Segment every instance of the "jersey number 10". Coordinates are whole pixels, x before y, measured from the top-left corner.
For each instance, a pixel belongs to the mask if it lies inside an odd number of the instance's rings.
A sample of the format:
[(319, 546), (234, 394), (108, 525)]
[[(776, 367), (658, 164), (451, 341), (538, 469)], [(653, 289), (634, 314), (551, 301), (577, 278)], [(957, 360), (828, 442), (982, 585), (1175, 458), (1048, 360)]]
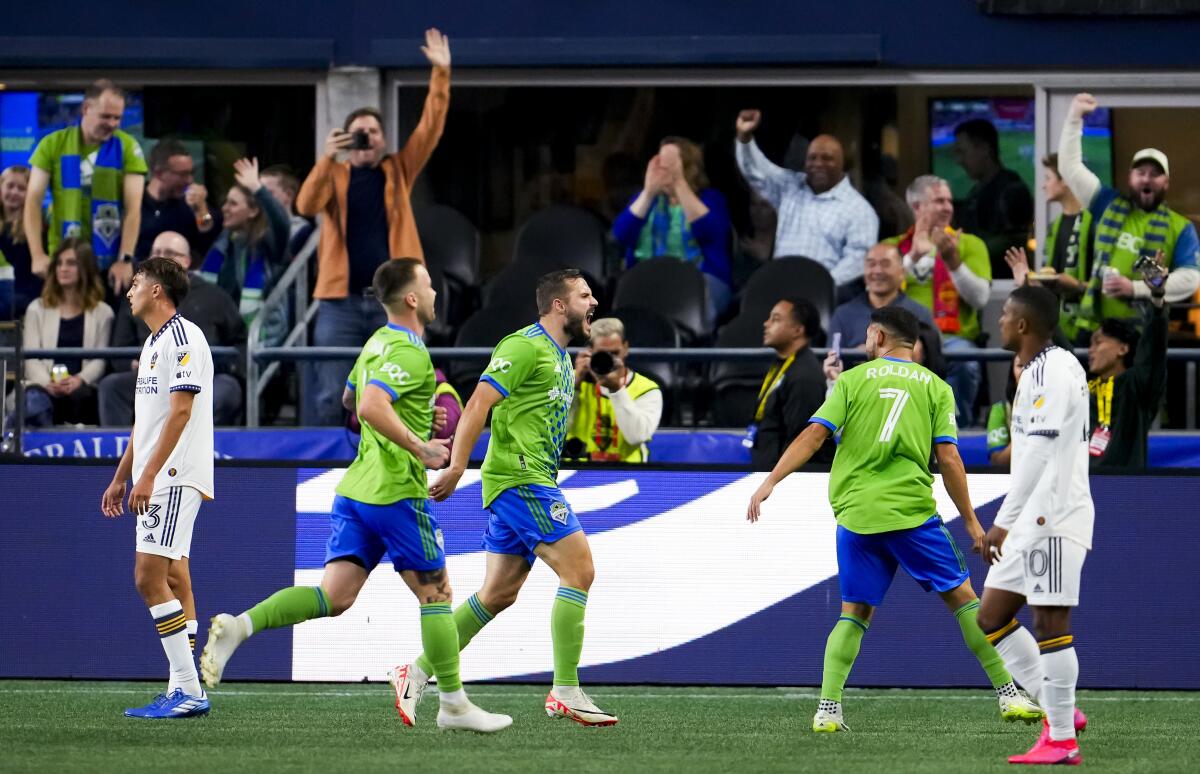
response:
[(888, 443), (892, 438), (902, 412), (911, 397), (907, 390), (896, 388), (881, 388), (879, 392), (882, 400), (889, 400), (893, 401), (882, 427), (879, 439), (881, 443)]

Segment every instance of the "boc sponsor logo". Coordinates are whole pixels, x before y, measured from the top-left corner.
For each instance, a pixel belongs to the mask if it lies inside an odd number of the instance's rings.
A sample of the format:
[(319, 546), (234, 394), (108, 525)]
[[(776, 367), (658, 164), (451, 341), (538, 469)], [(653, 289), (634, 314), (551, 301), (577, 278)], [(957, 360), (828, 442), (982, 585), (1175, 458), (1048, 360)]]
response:
[(501, 358), (494, 358), (489, 365), (488, 370), (503, 373), (508, 373), (512, 366), (512, 362)]
[(402, 367), (395, 363), (385, 363), (380, 369), (394, 384), (404, 384), (410, 378), (410, 374), (404, 370)]

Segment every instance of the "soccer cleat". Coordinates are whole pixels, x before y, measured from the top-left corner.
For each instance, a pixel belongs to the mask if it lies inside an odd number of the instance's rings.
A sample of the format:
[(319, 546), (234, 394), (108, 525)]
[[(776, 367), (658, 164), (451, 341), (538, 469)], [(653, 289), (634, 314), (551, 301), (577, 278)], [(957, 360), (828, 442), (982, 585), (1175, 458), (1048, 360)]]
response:
[(1036, 765), (1080, 765), (1082, 761), (1081, 752), (1075, 739), (1063, 740), (1054, 740), (1049, 737), (1048, 729), (1044, 729), (1042, 734), (1032, 748), (1026, 754), (1010, 756), (1007, 761), (1011, 764)]
[(1088, 724), (1088, 718), (1078, 707), (1074, 707), (1074, 727), (1077, 734), (1083, 733), (1086, 729)]
[(829, 733), (850, 731), (843, 719), (842, 708), (840, 702), (822, 699), (814, 716), (812, 726), (813, 731), (819, 733)]
[(567, 718), (585, 726), (612, 726), (617, 724), (618, 720), (617, 716), (599, 709), (584, 691), (576, 686), (565, 690), (560, 688), (552, 688), (548, 694), (545, 703), (546, 714), (552, 718)]
[(410, 727), (415, 726), (416, 716), (416, 709), (422, 698), (430, 678), (424, 674), (417, 665), (413, 663), (399, 666), (389, 672), (389, 679), (394, 689), (396, 700), (395, 706), (401, 719), (405, 725)]
[(999, 696), (999, 706), (1002, 719), (1007, 722), (1023, 722), (1028, 725), (1044, 719), (1045, 712), (1026, 692), (1018, 690), (1015, 696)]
[(131, 708), (124, 711), (127, 717), (146, 719), (175, 719), (207, 715), (212, 707), (205, 693), (198, 697), (185, 694), (178, 688), (168, 695), (160, 694), (149, 704), (141, 708)]
[(447, 702), (443, 701), (437, 717), (437, 724), (439, 728), (450, 730), (467, 730), (482, 733), (493, 733), (504, 729), (512, 724), (512, 717), (505, 715), (488, 712), (468, 701), (462, 704), (451, 705)]
[(212, 618), (206, 644), (200, 659), (200, 671), (206, 685), (211, 688), (216, 687), (221, 681), (225, 667), (237, 648), (247, 637), (242, 621), (232, 615), (221, 613)]

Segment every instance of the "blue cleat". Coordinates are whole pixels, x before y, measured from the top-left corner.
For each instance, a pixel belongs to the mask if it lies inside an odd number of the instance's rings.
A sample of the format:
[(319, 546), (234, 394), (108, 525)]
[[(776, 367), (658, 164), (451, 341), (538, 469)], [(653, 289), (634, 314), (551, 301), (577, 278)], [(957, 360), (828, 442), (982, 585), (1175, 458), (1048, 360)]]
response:
[(192, 717), (205, 715), (210, 711), (211, 706), (205, 693), (198, 697), (185, 695), (180, 688), (168, 695), (160, 694), (145, 707), (126, 709), (125, 714), (128, 717), (148, 719), (170, 719)]

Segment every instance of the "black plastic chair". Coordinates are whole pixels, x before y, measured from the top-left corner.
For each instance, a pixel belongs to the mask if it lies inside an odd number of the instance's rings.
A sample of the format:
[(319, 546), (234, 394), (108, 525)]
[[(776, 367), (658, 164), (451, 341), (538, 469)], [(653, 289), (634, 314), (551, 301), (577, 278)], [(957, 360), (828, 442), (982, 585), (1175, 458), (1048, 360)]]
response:
[(836, 287), (833, 278), (825, 267), (813, 260), (804, 257), (792, 256), (775, 259), (765, 264), (753, 274), (742, 292), (739, 316), (749, 316), (764, 321), (776, 303), (785, 297), (801, 297), (813, 303), (818, 312), (823, 330), (828, 330), (829, 322), (835, 307)]
[(612, 304), (616, 308), (636, 306), (654, 310), (672, 322), (690, 343), (703, 339), (711, 328), (707, 317), (707, 284), (700, 270), (692, 264), (673, 257), (659, 257), (637, 263), (619, 277)]
[[(672, 322), (652, 309), (641, 307), (626, 307), (612, 311), (609, 316), (619, 319), (625, 326), (626, 338), (632, 348), (679, 348), (681, 335)], [(668, 424), (673, 416), (673, 409), (676, 403), (675, 392), (680, 382), (679, 365), (670, 362), (634, 357), (630, 364), (635, 370), (647, 376), (659, 384), (664, 396), (663, 425)]]
[(437, 266), (450, 278), (468, 286), (474, 286), (480, 284), (480, 235), (475, 226), (461, 213), (453, 208), (442, 205), (431, 205), (414, 210), (414, 215), (427, 265)]
[(584, 209), (569, 205), (553, 205), (534, 214), (519, 230), (513, 254), (515, 264), (530, 259), (550, 259), (565, 267), (577, 268), (597, 280), (605, 278), (605, 238), (608, 227), (599, 217)]
[[(710, 380), (714, 397), (711, 414), (712, 424), (722, 427), (745, 427), (751, 422), (756, 405), (757, 395), (767, 368), (764, 364), (747, 361), (719, 361), (714, 363), (710, 371)], [(720, 348), (762, 348), (763, 324), (767, 315), (760, 317), (741, 314), (720, 329), (718, 333), (716, 346)]]

